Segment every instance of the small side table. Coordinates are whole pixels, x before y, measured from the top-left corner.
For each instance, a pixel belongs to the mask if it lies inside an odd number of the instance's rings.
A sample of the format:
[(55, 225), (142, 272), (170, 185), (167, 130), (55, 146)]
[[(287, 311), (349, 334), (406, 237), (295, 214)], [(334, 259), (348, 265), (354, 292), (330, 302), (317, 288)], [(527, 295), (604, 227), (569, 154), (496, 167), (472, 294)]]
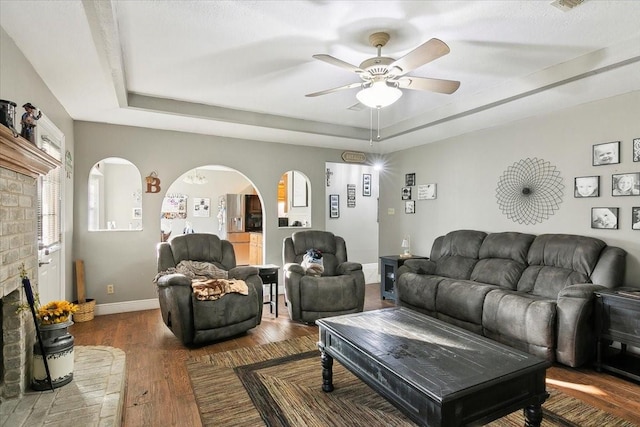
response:
[(411, 259), (428, 259), (428, 257), (413, 255), (409, 257), (402, 257), (399, 255), (391, 255), (387, 256), (381, 256), (380, 259), (381, 285), (381, 298), (384, 299), (396, 300), (395, 291), (395, 286), (396, 274), (399, 267), (403, 265), (406, 260)]
[(264, 302), (264, 304), (268, 304), (270, 308), (270, 313), (275, 313), (275, 317), (278, 318), (278, 271), (280, 267), (278, 265), (270, 264), (264, 265), (255, 265), (259, 270), (259, 275), (264, 285), (269, 285), (269, 300)]
[[(627, 352), (627, 344), (640, 348), (640, 288), (620, 288), (595, 292), (595, 303), (597, 346), (597, 353), (596, 368), (599, 372), (603, 369), (640, 381), (640, 357)], [(610, 348), (610, 342), (619, 342), (622, 348), (617, 352)]]

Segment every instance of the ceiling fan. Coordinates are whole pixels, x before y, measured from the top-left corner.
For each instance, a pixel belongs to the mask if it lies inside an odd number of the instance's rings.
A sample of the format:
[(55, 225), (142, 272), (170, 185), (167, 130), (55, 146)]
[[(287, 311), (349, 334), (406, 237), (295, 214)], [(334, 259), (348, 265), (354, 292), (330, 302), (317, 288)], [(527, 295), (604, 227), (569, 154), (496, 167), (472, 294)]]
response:
[(448, 46), (439, 39), (433, 38), (419, 46), (401, 58), (397, 59), (381, 56), (381, 50), (391, 38), (387, 32), (377, 32), (369, 36), (370, 44), (377, 48), (377, 56), (365, 60), (358, 67), (326, 54), (317, 54), (312, 57), (358, 74), (362, 81), (339, 87), (308, 94), (305, 96), (313, 97), (353, 88), (362, 88), (355, 97), (363, 104), (373, 108), (380, 108), (390, 105), (399, 99), (403, 92), (399, 89), (408, 89), (451, 94), (457, 90), (460, 85), (459, 81), (406, 76), (406, 74), (419, 67), (448, 54), (450, 50)]

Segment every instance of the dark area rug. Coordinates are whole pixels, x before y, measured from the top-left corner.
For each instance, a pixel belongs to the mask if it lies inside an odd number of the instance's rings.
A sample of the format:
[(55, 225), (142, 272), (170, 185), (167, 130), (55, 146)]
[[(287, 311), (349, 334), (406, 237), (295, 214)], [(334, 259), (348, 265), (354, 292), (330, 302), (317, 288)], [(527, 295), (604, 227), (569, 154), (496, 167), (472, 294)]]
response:
[[(203, 425), (220, 427), (289, 426), (411, 426), (415, 425), (392, 405), (335, 361), (333, 370), (335, 390), (331, 393), (324, 393), (321, 389), (321, 368), (316, 336), (308, 336), (260, 346), (239, 349), (189, 360), (187, 366)], [(591, 406), (548, 386), (550, 397), (543, 406), (544, 416), (542, 426), (582, 426), (586, 427), (617, 426), (633, 426), (633, 424)], [(490, 424), (494, 427), (524, 426), (522, 411), (517, 411)]]

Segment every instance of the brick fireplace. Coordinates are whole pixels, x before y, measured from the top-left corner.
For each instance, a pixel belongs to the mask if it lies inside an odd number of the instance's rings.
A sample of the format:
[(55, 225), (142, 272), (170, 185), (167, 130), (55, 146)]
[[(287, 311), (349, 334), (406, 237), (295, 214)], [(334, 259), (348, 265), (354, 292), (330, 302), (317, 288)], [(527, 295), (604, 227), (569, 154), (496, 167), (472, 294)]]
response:
[(61, 165), (59, 162), (21, 137), (14, 137), (9, 129), (0, 125), (0, 310), (0, 399), (21, 397), (28, 388), (30, 376), (30, 364), (35, 337), (33, 320), (29, 311), (18, 313), (17, 308), (24, 300), (20, 272), (23, 262), (32, 285), (36, 286), (38, 269), (37, 260), (37, 177)]

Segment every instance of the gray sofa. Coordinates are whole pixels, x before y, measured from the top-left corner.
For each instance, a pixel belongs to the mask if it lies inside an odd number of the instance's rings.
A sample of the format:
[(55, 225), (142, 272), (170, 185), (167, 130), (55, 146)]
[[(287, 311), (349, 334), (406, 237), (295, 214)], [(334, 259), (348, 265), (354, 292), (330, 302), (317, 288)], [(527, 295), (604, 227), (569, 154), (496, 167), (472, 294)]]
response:
[(582, 365), (591, 359), (595, 348), (594, 339), (593, 290), (621, 286), (624, 276), (626, 252), (620, 248), (609, 246), (599, 239), (584, 236), (560, 234), (533, 235), (514, 232), (492, 233), (470, 230), (458, 230), (439, 237), (434, 241), (429, 260), (407, 260), (397, 273), (396, 289), (398, 305), (413, 309), (551, 361), (574, 367)]
[(164, 322), (182, 343), (189, 346), (201, 345), (220, 340), (243, 333), (261, 323), (263, 304), (263, 284), (256, 267), (246, 266), (236, 266), (235, 252), (231, 243), (212, 234), (197, 233), (176, 236), (168, 242), (162, 242), (157, 245), (157, 269), (159, 273), (176, 267), (183, 260), (207, 262), (227, 271), (229, 279), (244, 280), (248, 286), (249, 295), (241, 295), (237, 293), (230, 293), (217, 300), (211, 301), (197, 300), (191, 288), (191, 278), (179, 273), (164, 275), (157, 279), (157, 287), (161, 313)]

